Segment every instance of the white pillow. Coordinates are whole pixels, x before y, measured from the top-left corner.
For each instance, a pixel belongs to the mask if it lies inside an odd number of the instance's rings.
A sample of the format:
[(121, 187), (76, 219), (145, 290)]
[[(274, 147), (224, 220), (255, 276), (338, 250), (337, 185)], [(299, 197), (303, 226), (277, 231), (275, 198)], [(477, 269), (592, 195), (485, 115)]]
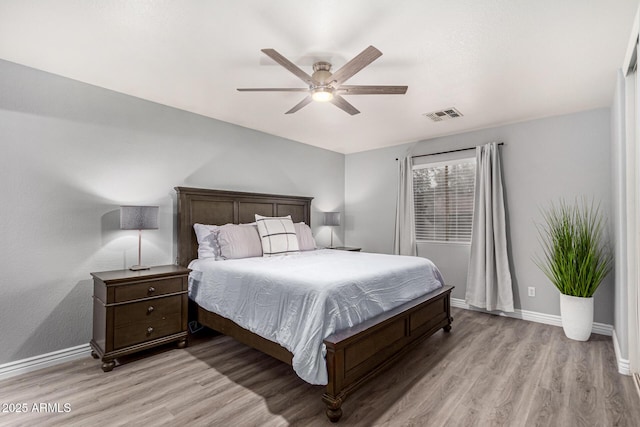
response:
[(316, 249), (316, 243), (311, 230), (309, 226), (303, 222), (298, 223), (294, 223), (294, 227), (296, 232), (299, 248), (302, 251), (312, 250)]
[(213, 258), (217, 260), (221, 259), (220, 248), (218, 241), (218, 233), (219, 227), (215, 225), (207, 225), (196, 223), (193, 226), (198, 242), (198, 259)]
[(262, 256), (262, 248), (256, 224), (227, 224), (219, 227), (218, 234), (218, 243), (220, 247), (220, 254), (223, 259), (236, 259), (252, 257), (258, 257)]
[(290, 253), (299, 252), (299, 246), (295, 228), (290, 216), (282, 217), (266, 217), (256, 214), (255, 216), (258, 229), (262, 244), (262, 252), (263, 256), (285, 255)]

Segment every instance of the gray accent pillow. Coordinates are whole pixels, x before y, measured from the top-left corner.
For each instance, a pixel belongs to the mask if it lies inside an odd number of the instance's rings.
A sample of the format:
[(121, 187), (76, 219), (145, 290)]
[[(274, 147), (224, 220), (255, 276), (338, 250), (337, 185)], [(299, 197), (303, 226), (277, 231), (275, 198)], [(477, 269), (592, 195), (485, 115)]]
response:
[(219, 227), (218, 234), (218, 242), (220, 247), (221, 257), (225, 259), (238, 259), (252, 257), (258, 257), (263, 255), (260, 238), (256, 224), (227, 224)]
[(316, 243), (311, 230), (309, 226), (303, 222), (298, 223), (294, 223), (294, 227), (296, 232), (299, 248), (301, 251), (316, 250)]

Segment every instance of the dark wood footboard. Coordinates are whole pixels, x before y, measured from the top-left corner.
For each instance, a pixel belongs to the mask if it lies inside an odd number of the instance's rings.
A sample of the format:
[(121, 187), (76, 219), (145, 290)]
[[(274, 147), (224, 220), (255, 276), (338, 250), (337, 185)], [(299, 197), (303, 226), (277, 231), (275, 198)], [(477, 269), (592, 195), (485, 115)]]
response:
[[(420, 297), (390, 311), (381, 314), (358, 325), (335, 333), (324, 340), (327, 350), (326, 360), (328, 376), (328, 384), (322, 398), (327, 407), (326, 413), (331, 422), (337, 422), (342, 414), (342, 404), (350, 393), (393, 363), (421, 340), (430, 336), (442, 328), (446, 331), (451, 330), (450, 301), (452, 286), (446, 286), (433, 292)], [(196, 306), (197, 319), (199, 323), (238, 340), (271, 356), (291, 365), (292, 361), (292, 354), (277, 343), (265, 339), (241, 327), (229, 319)]]
[(324, 340), (327, 350), (326, 360), (329, 377), (326, 392), (322, 398), (327, 407), (326, 413), (331, 422), (337, 422), (342, 414), (341, 406), (348, 394), (392, 364), (421, 340), (430, 336), (442, 328), (450, 332), (452, 319), (450, 315), (450, 296), (453, 286), (446, 286), (351, 328), (339, 331)]

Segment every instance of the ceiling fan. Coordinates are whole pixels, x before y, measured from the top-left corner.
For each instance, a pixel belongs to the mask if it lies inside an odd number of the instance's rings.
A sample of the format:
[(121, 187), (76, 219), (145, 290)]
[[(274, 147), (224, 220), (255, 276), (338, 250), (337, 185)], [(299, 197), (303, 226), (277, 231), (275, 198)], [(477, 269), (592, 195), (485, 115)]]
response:
[(344, 99), (342, 95), (394, 94), (405, 94), (408, 86), (382, 86), (344, 85), (346, 81), (383, 54), (373, 46), (369, 46), (359, 54), (334, 73), (330, 71), (332, 65), (328, 62), (320, 61), (313, 64), (313, 74), (309, 75), (279, 53), (273, 49), (262, 49), (261, 51), (302, 80), (307, 84), (308, 88), (238, 88), (237, 91), (280, 92), (306, 92), (309, 94), (304, 99), (284, 114), (295, 113), (312, 101), (325, 102), (330, 102), (351, 115), (361, 113), (356, 108)]

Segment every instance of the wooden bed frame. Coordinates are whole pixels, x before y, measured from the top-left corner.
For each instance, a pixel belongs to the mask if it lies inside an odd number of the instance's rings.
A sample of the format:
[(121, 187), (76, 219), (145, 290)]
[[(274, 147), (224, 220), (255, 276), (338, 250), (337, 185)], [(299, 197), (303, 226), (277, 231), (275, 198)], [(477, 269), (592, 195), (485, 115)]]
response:
[[(328, 375), (328, 383), (322, 399), (326, 406), (326, 414), (332, 422), (337, 422), (342, 414), (342, 404), (350, 393), (393, 363), (421, 340), (430, 336), (442, 328), (447, 332), (451, 330), (450, 302), (451, 286), (444, 287), (377, 316), (351, 328), (338, 331), (324, 340), (327, 349), (326, 360)], [(254, 214), (266, 216), (291, 216), (294, 221), (310, 224), (311, 197), (273, 195), (180, 187), (176, 187), (178, 220), (178, 264), (186, 267), (192, 259), (197, 258), (197, 242), (193, 227), (195, 223), (210, 224), (245, 223), (254, 222)], [(293, 356), (288, 350), (277, 344), (242, 328), (230, 320), (199, 307), (190, 301), (195, 306), (192, 312), (199, 323), (231, 337), (291, 365)]]

